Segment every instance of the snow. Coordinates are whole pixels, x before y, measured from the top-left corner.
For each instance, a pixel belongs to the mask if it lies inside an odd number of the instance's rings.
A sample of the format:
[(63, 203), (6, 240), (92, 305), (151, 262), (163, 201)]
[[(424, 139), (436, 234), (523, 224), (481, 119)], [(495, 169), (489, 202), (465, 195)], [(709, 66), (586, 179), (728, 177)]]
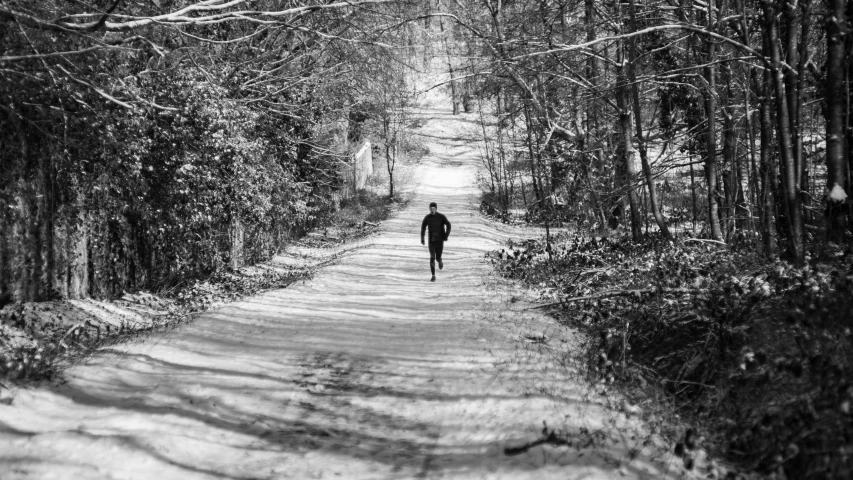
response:
[[(475, 117), (426, 108), (421, 113), (432, 120), (420, 131), (431, 152), (418, 168), (419, 184), (411, 204), (381, 226), (379, 234), (334, 253), (338, 259), (307, 281), (231, 304), (198, 317), (191, 325), (138, 342), (113, 347), (66, 372), (67, 383), (16, 389), (10, 406), (0, 402), (0, 475), (3, 479), (62, 478), (108, 479), (319, 478), (503, 478), (538, 479), (653, 478), (675, 468), (672, 456), (642, 444), (651, 434), (637, 417), (628, 418), (579, 379), (560, 354), (573, 346), (572, 332), (559, 328), (523, 301), (508, 302), (518, 291), (492, 274), (483, 254), (524, 233), (480, 217), (476, 184), (478, 146), (459, 134), (476, 128)], [(436, 283), (429, 283), (428, 250), (419, 243), (420, 222), (432, 200), (454, 225)], [(521, 446), (541, 437), (544, 423), (566, 434), (573, 446), (539, 445), (515, 456), (505, 455), (504, 448)], [(534, 334), (548, 343), (525, 340)]]
[(842, 188), (838, 183), (834, 184), (832, 189), (829, 193), (829, 199), (836, 202), (844, 202), (848, 196), (845, 191), (843, 187)]

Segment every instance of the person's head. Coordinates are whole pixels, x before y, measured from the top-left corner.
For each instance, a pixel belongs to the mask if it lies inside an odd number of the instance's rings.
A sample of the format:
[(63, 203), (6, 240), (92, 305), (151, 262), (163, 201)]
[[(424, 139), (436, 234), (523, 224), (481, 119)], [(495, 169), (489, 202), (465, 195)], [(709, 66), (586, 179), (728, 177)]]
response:
[(430, 213), (434, 214), (435, 213), (437, 212), (437, 205), (435, 202), (431, 202), (429, 205)]

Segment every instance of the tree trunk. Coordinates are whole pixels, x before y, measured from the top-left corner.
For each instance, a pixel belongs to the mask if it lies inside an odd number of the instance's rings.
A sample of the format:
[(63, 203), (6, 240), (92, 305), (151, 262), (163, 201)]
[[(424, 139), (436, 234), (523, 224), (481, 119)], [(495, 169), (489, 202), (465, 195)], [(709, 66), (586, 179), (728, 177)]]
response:
[[(769, 69), (764, 68), (761, 83), (755, 78), (754, 88), (759, 96), (760, 161), (758, 166), (759, 188), (759, 202), (761, 206), (761, 229), (765, 255), (769, 258), (774, 258), (777, 254), (777, 244), (778, 234), (776, 226), (776, 210), (775, 205), (777, 177), (775, 171), (773, 160), (773, 129), (771, 105), (771, 75)], [(766, 34), (763, 38), (763, 50), (769, 50)]]
[(725, 209), (726, 216), (725, 233), (727, 243), (735, 232), (737, 214), (736, 209), (736, 202), (740, 185), (738, 180), (737, 163), (737, 138), (735, 130), (732, 101), (733, 93), (731, 87), (731, 70), (728, 64), (722, 64), (721, 69), (721, 78), (723, 85), (721, 112), (723, 117), (723, 131), (722, 135), (723, 145), (722, 152), (724, 168), (723, 172), (724, 180), (724, 189), (726, 202)]
[[(792, 137), (792, 156), (794, 164), (794, 172), (798, 186), (800, 183), (802, 154), (801, 150), (802, 146), (799, 117), (800, 113), (801, 99), (799, 91), (798, 72), (786, 68), (783, 76), (786, 92), (786, 98), (789, 120), (789, 126)], [(807, 57), (807, 52), (800, 52), (801, 45), (800, 38), (801, 28), (800, 15), (793, 2), (781, 1), (786, 24), (784, 41), (785, 47), (785, 61), (791, 68), (798, 68), (801, 56)]]
[[(795, 102), (796, 110), (794, 118), (794, 123), (797, 132), (794, 139), (794, 151), (797, 168), (797, 183), (801, 193), (801, 200), (806, 208), (810, 206), (812, 197), (809, 193), (808, 166), (806, 159), (803, 141), (805, 130), (803, 126), (803, 98), (805, 86), (806, 64), (809, 57), (809, 37), (811, 22), (811, 0), (800, 0), (801, 15), (800, 13), (801, 25), (800, 40), (798, 48), (797, 76)], [(813, 223), (813, 216), (808, 209), (804, 209), (804, 222)]]
[(627, 190), (627, 198), (630, 210), (632, 238), (636, 241), (640, 241), (641, 235), (642, 220), (639, 210), (639, 202), (634, 184), (638, 174), (634, 160), (634, 151), (632, 138), (631, 117), (629, 103), (629, 88), (626, 82), (624, 62), (624, 46), (621, 40), (617, 47), (617, 72), (618, 79), (617, 96), (617, 105), (619, 109), (619, 133), (621, 141), (617, 149), (625, 170), (623, 181)]
[[(760, 231), (761, 227), (756, 230), (753, 219), (756, 215), (760, 219), (763, 214), (763, 204), (759, 202), (759, 198), (757, 194), (759, 181), (758, 179), (759, 173), (755, 144), (756, 139), (755, 130), (756, 126), (752, 116), (750, 99), (752, 94), (748, 85), (756, 71), (751, 68), (747, 74), (746, 87), (744, 90), (745, 106), (746, 113), (745, 120), (748, 135), (749, 149), (749, 166), (752, 174), (747, 176), (749, 182), (750, 198), (750, 202), (755, 210), (755, 213), (750, 213), (750, 220), (754, 231)], [(761, 243), (757, 246), (761, 247)]]
[(393, 198), (394, 194), (394, 179), (393, 175), (395, 167), (396, 157), (396, 133), (392, 133), (390, 119), (386, 118), (383, 121), (383, 131), (385, 142), (385, 149), (386, 165), (389, 176), (389, 198)]
[(244, 229), (239, 214), (235, 213), (232, 216), (230, 224), (230, 267), (233, 271), (245, 265), (244, 258)]
[(847, 183), (847, 174), (848, 160), (844, 120), (845, 106), (843, 102), (830, 100), (845, 98), (845, 36), (849, 31), (846, 19), (846, 0), (830, 0), (826, 23), (827, 50), (826, 73), (826, 93), (827, 103), (825, 111), (826, 132), (827, 195), (826, 224), (828, 239), (840, 242), (847, 226), (847, 207), (846, 198), (849, 187)]
[[(586, 40), (589, 42), (596, 40), (595, 19), (595, 0), (584, 0)], [(598, 66), (598, 59), (592, 55), (588, 55), (586, 62), (586, 76), (591, 85), (595, 86), (598, 82), (599, 67)], [(593, 114), (596, 112), (589, 112)]]
[[(755, 224), (753, 219), (757, 216), (759, 220), (759, 229), (762, 233), (762, 237), (758, 245), (762, 250), (766, 250), (764, 246), (764, 224), (762, 220), (765, 212), (765, 207), (759, 192), (760, 178), (760, 170), (758, 164), (755, 145), (756, 139), (756, 129), (761, 123), (754, 120), (753, 113), (758, 113), (760, 118), (760, 110), (755, 112), (751, 111), (751, 100), (753, 93), (757, 97), (761, 96), (761, 88), (757, 75), (757, 70), (751, 66), (746, 73), (743, 92), (745, 108), (745, 124), (747, 129), (749, 162), (747, 168), (747, 162), (742, 162), (743, 166), (741, 173), (741, 191), (748, 183), (750, 194), (750, 202), (755, 212), (751, 211), (747, 206), (745, 193), (743, 201), (743, 207), (749, 217), (749, 223), (755, 232)], [(749, 46), (751, 37), (748, 23), (746, 6), (744, 1), (735, 0), (734, 9), (741, 13), (740, 22), (740, 30), (741, 40), (744, 45)], [(753, 175), (748, 175), (750, 170)]]
[(802, 220), (802, 204), (799, 196), (796, 171), (791, 143), (790, 119), (784, 78), (781, 68), (781, 54), (779, 44), (778, 21), (771, 5), (763, 4), (766, 33), (768, 37), (770, 50), (772, 82), (775, 90), (776, 120), (780, 160), (783, 176), (783, 190), (786, 207), (788, 231), (787, 248), (787, 254), (795, 264), (800, 265), (804, 262), (804, 240)]
[(690, 158), (690, 183), (691, 187), (692, 209), (692, 232), (695, 236), (696, 232), (697, 206), (697, 196), (694, 171), (694, 165), (693, 167), (692, 157), (688, 157)]
[(454, 76), (454, 70), (452, 60), (450, 47), (446, 37), (444, 35), (445, 30), (444, 27), (442, 17), (439, 17), (439, 21), (440, 31), (442, 34), (449, 73), (451, 90), (452, 110), (453, 115), (459, 115), (459, 96), (457, 92), (457, 82)]
[[(636, 77), (636, 66), (634, 62), (637, 57), (636, 52), (636, 43), (634, 39), (629, 39), (630, 44), (628, 48), (628, 59), (627, 73), (633, 99), (634, 123), (641, 163), (647, 187), (651, 212), (660, 231), (664, 237), (670, 237), (670, 233), (660, 210), (654, 179), (648, 158), (646, 146), (642, 128), (642, 117), (638, 83)], [(629, 12), (632, 32), (637, 30), (635, 11), (635, 1), (631, 0)]]
[(526, 137), (528, 148), (529, 160), (529, 164), (536, 201), (540, 209), (542, 206), (543, 196), (536, 169), (537, 157), (533, 147), (532, 130), (534, 128), (529, 113), (529, 108), (525, 104), (524, 111), (525, 115)]
[(389, 198), (394, 198), (394, 177), (393, 177), (395, 162), (396, 158), (394, 153), (397, 147), (386, 144), (385, 148), (386, 152), (386, 163), (389, 176)]
[[(586, 112), (585, 145), (585, 151), (589, 152), (590, 164), (599, 171), (603, 165), (600, 145), (593, 145), (593, 139), (598, 139), (600, 101), (593, 97), (588, 105)], [(594, 0), (584, 0), (584, 19), (587, 41), (592, 41), (596, 39), (596, 13)], [(586, 178), (589, 183), (590, 194), (600, 217), (602, 232), (606, 232), (607, 222), (607, 216), (601, 200), (595, 190), (591, 169), (584, 164)], [(587, 81), (593, 90), (597, 90), (600, 79), (600, 65), (597, 57), (590, 55), (586, 58), (585, 73)]]
[[(707, 187), (709, 225), (712, 239), (722, 241), (723, 237), (719, 217), (719, 209), (717, 199), (717, 189), (716, 152), (717, 147), (715, 122), (716, 108), (716, 70), (714, 64), (716, 54), (715, 41), (709, 39), (706, 43), (708, 64), (705, 68), (705, 74), (707, 86), (705, 92), (706, 119), (707, 123), (706, 132), (706, 149), (705, 172)], [(708, 13), (708, 30), (713, 28), (713, 2), (709, 2)]]

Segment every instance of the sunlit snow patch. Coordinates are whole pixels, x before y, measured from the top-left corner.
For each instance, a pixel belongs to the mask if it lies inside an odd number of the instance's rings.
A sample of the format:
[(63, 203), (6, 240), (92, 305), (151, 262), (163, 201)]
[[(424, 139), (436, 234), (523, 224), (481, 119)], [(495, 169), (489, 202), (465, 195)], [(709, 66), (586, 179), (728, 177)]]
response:
[(845, 191), (841, 186), (836, 183), (832, 189), (829, 193), (828, 197), (831, 201), (838, 202), (844, 202), (848, 197)]

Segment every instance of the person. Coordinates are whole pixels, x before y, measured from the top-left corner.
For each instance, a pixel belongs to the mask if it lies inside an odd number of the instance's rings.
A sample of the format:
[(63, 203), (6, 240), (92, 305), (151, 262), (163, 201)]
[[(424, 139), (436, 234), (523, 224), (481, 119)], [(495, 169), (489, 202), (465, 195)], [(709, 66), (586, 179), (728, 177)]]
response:
[(435, 263), (438, 262), (439, 270), (443, 269), (442, 255), (444, 242), (447, 240), (451, 230), (451, 224), (445, 216), (437, 211), (437, 205), (434, 201), (429, 204), (430, 213), (424, 217), (421, 229), (421, 245), (425, 244), (424, 238), (427, 227), (429, 231), (429, 237), (430, 267), (432, 275), (431, 282), (435, 282)]

